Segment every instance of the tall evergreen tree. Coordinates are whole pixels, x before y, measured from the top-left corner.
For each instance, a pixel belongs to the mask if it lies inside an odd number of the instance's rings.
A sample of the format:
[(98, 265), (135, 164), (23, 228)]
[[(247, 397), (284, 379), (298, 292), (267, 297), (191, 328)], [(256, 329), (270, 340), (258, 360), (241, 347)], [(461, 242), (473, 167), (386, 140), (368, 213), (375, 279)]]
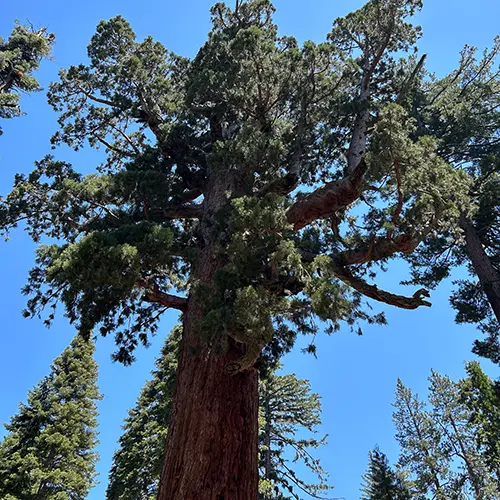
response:
[[(260, 451), (259, 467), (261, 480), (260, 487), (262, 500), (289, 499), (299, 499), (305, 493), (310, 496), (319, 498), (330, 489), (326, 481), (327, 475), (322, 468), (319, 460), (312, 455), (312, 450), (326, 443), (326, 436), (317, 440), (314, 436), (321, 421), (321, 398), (311, 390), (309, 381), (298, 379), (294, 374), (282, 375), (271, 373), (268, 378), (262, 381), (259, 387), (260, 421), (259, 447)], [(301, 479), (294, 469), (295, 462), (302, 462), (317, 479), (313, 484)]]
[(412, 498), (409, 490), (402, 479), (393, 471), (389, 463), (387, 456), (376, 447), (369, 454), (369, 461), (367, 473), (363, 477), (363, 485), (361, 491), (362, 495), (361, 500), (411, 500)]
[(0, 498), (7, 500), (82, 500), (86, 498), (90, 488), (95, 484), (95, 465), (98, 457), (94, 449), (96, 442), (97, 412), (96, 403), (100, 398), (97, 386), (97, 367), (93, 357), (94, 347), (92, 343), (77, 335), (59, 357), (55, 359), (50, 372), (29, 394), (26, 404), (21, 404), (19, 411), (6, 426), (8, 433), (0, 445)]
[[(254, 364), (261, 351), (276, 336), (294, 337), (289, 328), (309, 334), (317, 329), (313, 317), (330, 322), (329, 331), (335, 330), (343, 319), (353, 326), (362, 320), (383, 322), (383, 316), (370, 316), (363, 297), (407, 309), (429, 306), (424, 288), (407, 297), (389, 293), (367, 282), (395, 256), (411, 254), (423, 240), (441, 235), (460, 237), (460, 214), (471, 214), (469, 177), (439, 145), (444, 131), (434, 126), (419, 134), (419, 120), (412, 118), (414, 96), (435, 91), (430, 82), (419, 78), (424, 63), (413, 55), (421, 31), (409, 19), (422, 5), (421, 0), (370, 0), (363, 8), (335, 21), (326, 43), (299, 45), (294, 38), (279, 36), (270, 0), (237, 0), (233, 9), (219, 2), (212, 9), (212, 31), (193, 61), (174, 55), (149, 37), (140, 42), (122, 16), (100, 22), (88, 48), (89, 62), (61, 72), (60, 81), (52, 85), (48, 98), (59, 115), (60, 131), (53, 136), (53, 145), (66, 144), (77, 150), (86, 145), (105, 149), (106, 159), (92, 175), (81, 176), (68, 164), (47, 156), (29, 176), (16, 175), (14, 190), (0, 204), (0, 226), (6, 231), (23, 221), (35, 241), (47, 234), (59, 243), (40, 247), (25, 292), (31, 295), (27, 314), (38, 315), (42, 309), (60, 301), (83, 334), (97, 327), (102, 334), (116, 334), (118, 360), (131, 363), (135, 347), (157, 328), (159, 316), (168, 307), (184, 312), (177, 384), (158, 498), (255, 499), (258, 494), (258, 376)], [(452, 127), (455, 118), (446, 115), (443, 126)], [(175, 288), (182, 296), (168, 293)]]
[[(36, 31), (31, 27), (23, 26), (17, 23), (8, 39), (0, 39), (0, 118), (12, 118), (21, 114), (19, 103), (21, 92), (31, 92), (41, 90), (38, 82), (33, 76), (33, 72), (38, 69), (42, 59), (48, 57), (55, 39), (54, 35), (47, 32), (45, 28)], [(2, 131), (0, 126), (0, 136)]]
[(476, 447), (481, 450), (489, 469), (489, 474), (494, 477), (500, 488), (500, 387), (498, 382), (493, 382), (483, 371), (478, 362), (471, 362), (466, 365), (467, 377), (459, 382), (460, 399), (466, 408), (469, 422), (475, 429), (475, 437)]
[(409, 258), (414, 266), (413, 283), (433, 287), (449, 275), (454, 267), (466, 265), (470, 276), (457, 282), (457, 287), (451, 297), (451, 303), (457, 312), (457, 323), (476, 323), (486, 336), (486, 340), (476, 340), (473, 351), (500, 364), (500, 236), (498, 231), (500, 220), (500, 143), (498, 139), (500, 130), (500, 37), (496, 38), (493, 48), (478, 56), (476, 47), (466, 47), (462, 52), (459, 68), (441, 80), (434, 79), (426, 83), (425, 92), (421, 90), (413, 95), (411, 114), (418, 125), (415, 134), (427, 136), (430, 130), (439, 138), (438, 147), (441, 155), (468, 174), (470, 183), (469, 196), (475, 207), (471, 213), (462, 212), (458, 222), (461, 234), (444, 232), (430, 237)]
[(152, 379), (146, 383), (141, 392), (135, 407), (130, 410), (123, 427), (123, 433), (119, 441), (119, 449), (115, 452), (109, 478), (109, 483), (106, 494), (107, 500), (156, 500), (166, 436), (171, 409), (176, 374), (178, 350), (181, 332), (181, 326), (176, 326), (166, 340), (159, 357), (156, 362), (156, 368), (152, 374)]

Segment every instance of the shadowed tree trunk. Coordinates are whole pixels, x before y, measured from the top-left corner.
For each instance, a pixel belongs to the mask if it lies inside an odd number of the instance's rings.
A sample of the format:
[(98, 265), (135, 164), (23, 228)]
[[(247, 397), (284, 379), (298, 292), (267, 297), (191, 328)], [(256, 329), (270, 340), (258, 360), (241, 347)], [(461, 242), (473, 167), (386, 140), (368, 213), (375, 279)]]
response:
[[(217, 357), (212, 354), (205, 356), (194, 356), (190, 353), (189, 340), (192, 335), (188, 333), (184, 340), (178, 372), (178, 380), (172, 417), (169, 428), (163, 469), (160, 483), (158, 500), (176, 499), (191, 500), (199, 499), (214, 500), (257, 500), (258, 491), (258, 374), (254, 368), (233, 376), (226, 373), (224, 368), (228, 361), (228, 357)], [(184, 326), (189, 333), (192, 322), (188, 316)]]
[(466, 243), (467, 252), (473, 267), (479, 279), (479, 281), (484, 291), (497, 319), (500, 324), (500, 273), (495, 269), (486, 253), (472, 222), (465, 214), (462, 214), (460, 221), (460, 226), (464, 232)]

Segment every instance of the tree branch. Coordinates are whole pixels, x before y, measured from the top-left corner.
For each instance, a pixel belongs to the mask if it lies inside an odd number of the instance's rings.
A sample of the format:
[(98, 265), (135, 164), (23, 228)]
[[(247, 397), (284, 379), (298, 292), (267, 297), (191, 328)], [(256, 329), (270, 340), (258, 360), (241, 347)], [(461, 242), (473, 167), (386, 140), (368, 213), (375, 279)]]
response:
[(155, 283), (151, 288), (146, 281), (139, 281), (138, 286), (146, 289), (145, 298), (146, 302), (159, 303), (168, 308), (173, 308), (183, 312), (187, 309), (188, 299), (180, 297), (162, 292), (158, 288)]
[(89, 99), (95, 102), (106, 105), (112, 107), (122, 109), (118, 104), (114, 103), (111, 101), (95, 96), (81, 87), (79, 84), (76, 84), (76, 88), (81, 92)]
[(182, 201), (186, 203), (189, 202), (193, 201), (202, 195), (203, 195), (203, 191), (198, 188), (194, 188), (186, 192), (181, 195)]
[(367, 167), (363, 157), (350, 174), (338, 181), (332, 181), (299, 199), (287, 210), (287, 219), (293, 226), (296, 231), (301, 229), (316, 219), (325, 218), (337, 211), (350, 205), (360, 197), (360, 189)]
[(430, 307), (431, 303), (423, 299), (423, 297), (429, 297), (429, 292), (424, 289), (420, 289), (414, 293), (412, 297), (408, 297), (395, 294), (380, 289), (375, 285), (370, 285), (360, 278), (353, 275), (347, 268), (333, 265), (332, 269), (336, 277), (362, 294), (374, 300), (404, 309), (416, 309), (422, 306)]
[(170, 208), (166, 208), (159, 211), (160, 216), (166, 219), (193, 219), (200, 218), (203, 213), (203, 204), (185, 204)]
[(332, 256), (332, 260), (338, 265), (343, 266), (362, 264), (369, 262), (382, 260), (400, 252), (404, 254), (410, 254), (420, 244), (421, 239), (413, 235), (407, 234), (403, 234), (391, 239), (384, 238), (380, 238), (373, 240), (367, 245), (360, 246), (356, 248), (342, 252)]

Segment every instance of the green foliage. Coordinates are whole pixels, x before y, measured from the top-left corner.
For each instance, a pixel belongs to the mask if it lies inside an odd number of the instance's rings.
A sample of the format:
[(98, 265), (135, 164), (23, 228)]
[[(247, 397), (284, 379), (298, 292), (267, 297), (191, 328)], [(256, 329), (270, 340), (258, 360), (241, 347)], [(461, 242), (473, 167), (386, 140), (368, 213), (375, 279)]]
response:
[(391, 468), (387, 456), (376, 447), (373, 451), (370, 451), (368, 469), (366, 473), (363, 477), (362, 500), (411, 500), (411, 495), (404, 482)]
[[(416, 124), (416, 136), (432, 135), (437, 138), (437, 153), (456, 169), (468, 175), (468, 195), (472, 203), (471, 218), (473, 226), (487, 255), (495, 269), (499, 269), (500, 259), (498, 251), (498, 233), (500, 190), (499, 178), (500, 154), (498, 135), (500, 116), (500, 84), (498, 69), (500, 50), (500, 38), (496, 38), (493, 47), (478, 56), (476, 48), (467, 46), (462, 50), (459, 68), (444, 78), (438, 80), (432, 75), (414, 95), (408, 109)], [(495, 362), (500, 362), (500, 347), (498, 339), (499, 326), (484, 290), (484, 285), (479, 283), (462, 234), (450, 229), (428, 238), (416, 252), (408, 256), (413, 268), (413, 283), (434, 287), (443, 279), (449, 277), (454, 267), (467, 264), (470, 278), (456, 282), (457, 287), (449, 300), (457, 313), (456, 319), (458, 323), (476, 323), (487, 337), (474, 343), (474, 352)]]
[[(133, 350), (156, 330), (159, 318), (170, 302), (157, 295), (174, 289), (203, 304), (198, 327), (206, 346), (221, 353), (236, 342), (248, 345), (245, 358), (239, 361), (240, 370), (252, 365), (263, 347), (266, 356), (291, 347), (297, 333), (316, 334), (318, 319), (327, 322), (327, 332), (337, 331), (343, 321), (361, 334), (361, 322), (384, 323), (384, 317), (372, 311), (362, 294), (397, 306), (403, 302), (393, 294), (379, 294), (363, 280), (372, 279), (399, 253), (410, 254), (420, 241), (456, 237), (460, 213), (470, 211), (470, 181), (447, 151), (442, 128), (424, 125), (437, 119), (438, 103), (444, 102), (438, 85), (416, 61), (415, 47), (421, 32), (409, 19), (422, 6), (419, 0), (370, 1), (359, 10), (335, 21), (325, 43), (298, 43), (293, 37), (279, 36), (270, 0), (245, 0), (232, 9), (220, 2), (212, 8), (212, 30), (192, 61), (172, 53), (150, 37), (138, 42), (130, 25), (120, 16), (100, 22), (88, 47), (88, 61), (61, 71), (60, 80), (51, 85), (48, 99), (59, 116), (60, 129), (52, 138), (53, 146), (104, 148), (106, 160), (91, 175), (81, 176), (69, 165), (50, 156), (37, 163), (32, 175), (16, 177), (13, 191), (0, 201), (0, 228), (5, 234), (22, 222), (36, 243), (46, 236), (57, 239), (53, 245), (40, 247), (24, 293), (30, 295), (26, 316), (40, 315), (48, 307), (47, 324), (54, 316), (51, 309), (62, 303), (69, 318), (85, 336), (94, 328), (104, 335), (114, 332), (118, 348), (114, 358), (127, 364), (133, 361)], [(390, 252), (372, 251), (375, 242), (386, 241)], [(365, 250), (365, 257), (349, 262), (345, 257)], [(406, 248), (393, 242), (403, 239), (417, 242)], [(417, 296), (408, 309), (424, 304)], [(446, 115), (451, 127), (456, 115)]]
[(5, 40), (0, 37), (0, 118), (10, 118), (21, 115), (19, 103), (21, 92), (32, 92), (41, 90), (38, 82), (31, 74), (38, 69), (42, 59), (48, 57), (55, 39), (55, 35), (47, 33), (46, 28), (36, 31), (32, 27), (22, 26), (17, 21), (9, 38)]
[(433, 372), (430, 378), (428, 403), (422, 401), (399, 381), (396, 397), (394, 420), (397, 430), (397, 438), (401, 447), (399, 466), (411, 479), (410, 483), (413, 493), (418, 498), (466, 499), (472, 498), (493, 500), (500, 495), (498, 432), (500, 421), (500, 401), (496, 385), (486, 376), (477, 363), (468, 363), (466, 367), (467, 377), (457, 382)]
[(94, 449), (97, 442), (97, 414), (96, 403), (100, 398), (97, 386), (97, 367), (93, 357), (94, 347), (92, 343), (77, 335), (59, 357), (55, 359), (50, 372), (28, 395), (27, 403), (20, 405), (19, 411), (6, 426), (8, 433), (0, 445), (0, 495), (1, 499), (18, 500), (45, 499), (56, 500), (85, 499), (90, 489), (95, 483), (95, 467), (98, 457)]
[(176, 325), (166, 340), (156, 364), (152, 379), (147, 382), (142, 390), (135, 407), (130, 410), (123, 426), (124, 431), (119, 441), (120, 448), (114, 453), (113, 464), (109, 476), (109, 483), (106, 494), (107, 500), (156, 500), (158, 482), (160, 475), (165, 441), (170, 414), (176, 375), (178, 348), (181, 332), (181, 327)]

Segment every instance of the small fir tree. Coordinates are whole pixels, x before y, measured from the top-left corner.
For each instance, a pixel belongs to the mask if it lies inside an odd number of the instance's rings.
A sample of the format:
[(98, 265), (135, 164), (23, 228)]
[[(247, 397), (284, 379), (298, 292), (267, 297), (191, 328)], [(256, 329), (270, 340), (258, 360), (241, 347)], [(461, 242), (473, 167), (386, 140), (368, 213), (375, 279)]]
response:
[(404, 482), (390, 466), (387, 456), (376, 447), (369, 454), (369, 461), (367, 473), (363, 477), (363, 485), (361, 491), (363, 495), (361, 500), (411, 500), (412, 497), (408, 488)]
[(50, 372), (29, 394), (26, 403), (20, 405), (19, 411), (6, 426), (8, 433), (0, 445), (0, 498), (7, 500), (84, 500), (95, 481), (95, 466), (98, 456), (94, 449), (97, 442), (97, 411), (96, 402), (101, 398), (97, 386), (97, 366), (93, 358), (94, 344), (77, 335), (59, 357), (55, 359)]
[[(310, 381), (298, 379), (294, 374), (278, 375), (274, 372), (261, 382), (259, 390), (260, 416), (259, 448), (260, 454), (259, 464), (260, 476), (260, 496), (261, 500), (290, 499), (300, 499), (299, 495), (304, 493), (314, 497), (319, 497), (330, 489), (327, 483), (327, 475), (321, 466), (320, 461), (312, 455), (312, 450), (326, 443), (326, 436), (318, 439), (314, 437), (321, 422), (321, 405), (320, 396), (311, 392)], [(313, 483), (307, 482), (300, 478), (294, 469), (295, 462), (301, 462), (317, 480)]]

